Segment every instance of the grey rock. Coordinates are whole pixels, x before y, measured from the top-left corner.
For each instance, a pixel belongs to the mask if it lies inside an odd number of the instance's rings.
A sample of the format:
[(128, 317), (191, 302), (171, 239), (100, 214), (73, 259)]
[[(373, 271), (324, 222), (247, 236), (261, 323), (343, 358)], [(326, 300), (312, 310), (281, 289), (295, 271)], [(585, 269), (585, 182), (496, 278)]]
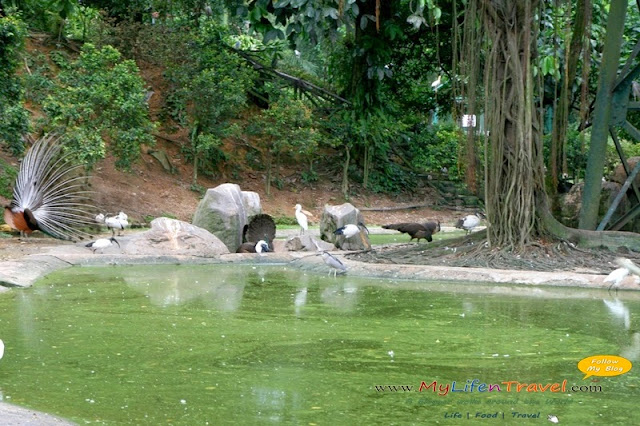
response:
[[(242, 242), (242, 230), (247, 221), (247, 210), (245, 207), (245, 197), (237, 184), (224, 183), (214, 188), (208, 189), (204, 197), (200, 202), (194, 215), (192, 223), (196, 226), (203, 228), (215, 235), (225, 244), (230, 252), (235, 252)], [(251, 196), (247, 196), (247, 199), (254, 198)]]
[(108, 248), (109, 253), (118, 252), (129, 255), (185, 255), (201, 257), (215, 257), (229, 252), (227, 246), (216, 236), (204, 229), (182, 221), (161, 217), (153, 220), (149, 231), (117, 239), (121, 245), (120, 249), (114, 245)]
[(320, 221), (320, 236), (322, 240), (335, 244), (337, 248), (345, 250), (371, 250), (371, 245), (368, 234), (364, 231), (354, 237), (346, 238), (341, 235), (335, 235), (334, 232), (339, 228), (348, 224), (358, 224), (359, 222), (366, 223), (361, 212), (350, 203), (346, 203), (336, 206), (325, 205)]
[(335, 246), (332, 244), (324, 241), (318, 240), (309, 235), (303, 235), (301, 236), (296, 236), (288, 238), (285, 244), (285, 249), (288, 251), (309, 251), (314, 252), (318, 250), (316, 244), (323, 250), (334, 250)]
[(255, 192), (251, 191), (242, 191), (243, 203), (245, 208), (246, 214), (246, 222), (249, 223), (252, 218), (262, 213), (261, 203), (259, 194)]

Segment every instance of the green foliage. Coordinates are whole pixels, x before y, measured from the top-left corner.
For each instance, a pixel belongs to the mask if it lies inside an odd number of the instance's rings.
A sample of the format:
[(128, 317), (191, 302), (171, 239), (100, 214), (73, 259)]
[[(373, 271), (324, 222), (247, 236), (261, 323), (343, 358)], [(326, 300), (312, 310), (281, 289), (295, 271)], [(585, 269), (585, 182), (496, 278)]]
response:
[(8, 199), (12, 199), (12, 189), (18, 172), (17, 168), (14, 167), (4, 161), (5, 160), (0, 159), (0, 196)]
[[(287, 155), (296, 159), (308, 161), (315, 155), (318, 146), (319, 134), (314, 125), (310, 108), (302, 101), (283, 95), (266, 110), (262, 111), (259, 115), (252, 117), (250, 129), (258, 138), (258, 143), (266, 154), (267, 172), (267, 194), (273, 181), (280, 190), (283, 185), (278, 176), (271, 173), (271, 165), (279, 166), (279, 162), (282, 157)], [(313, 177), (310, 169), (307, 177)]]
[(42, 103), (47, 96), (52, 93), (55, 86), (53, 79), (53, 73), (48, 65), (46, 56), (41, 53), (36, 53), (31, 55), (27, 55), (25, 58), (31, 72), (24, 75), (25, 98), (30, 101), (38, 104)]
[(413, 190), (417, 185), (416, 174), (401, 167), (397, 163), (391, 162), (384, 162), (372, 170), (369, 179), (368, 188), (372, 191), (378, 193), (393, 193), (397, 194)]
[(431, 126), (419, 126), (415, 133), (413, 134), (409, 143), (409, 155), (411, 159), (412, 166), (416, 169), (429, 173), (440, 173), (442, 168), (447, 168), (451, 177), (459, 177), (462, 171), (458, 169), (458, 151), (461, 141), (464, 136), (462, 131), (456, 123), (451, 121), (447, 121)]
[(48, 115), (51, 127), (60, 133), (66, 146), (75, 153), (80, 161), (90, 168), (99, 160), (105, 156), (105, 137), (111, 141), (111, 149), (116, 159), (116, 167), (127, 170), (139, 157), (141, 144), (153, 144), (154, 141), (150, 133), (153, 127), (148, 115), (148, 109), (144, 99), (146, 90), (135, 63), (129, 60), (121, 60), (121, 55), (117, 50), (109, 46), (99, 49), (90, 44), (85, 44), (78, 59), (70, 63), (68, 68), (61, 70), (57, 87), (44, 103), (44, 108)]
[(274, 216), (273, 218), (276, 225), (279, 226), (294, 226), (299, 227), (297, 220), (294, 216)]
[(233, 125), (233, 120), (246, 105), (246, 93), (252, 82), (252, 72), (240, 58), (224, 48), (220, 38), (223, 29), (211, 24), (200, 26), (198, 33), (193, 35), (193, 40), (177, 39), (176, 42), (185, 42), (180, 48), (189, 53), (182, 62), (170, 65), (167, 74), (167, 78), (171, 85), (167, 106), (173, 119), (191, 128), (191, 145), (187, 149), (187, 154), (192, 160), (200, 158), (199, 167), (210, 174), (215, 172), (219, 163), (227, 159), (221, 148), (223, 140), (238, 133), (239, 129)]
[(29, 116), (22, 104), (24, 91), (19, 78), (14, 74), (20, 62), (19, 54), (23, 48), (24, 38), (26, 34), (26, 29), (24, 23), (15, 17), (9, 16), (0, 18), (0, 140), (7, 144), (15, 156), (24, 151), (24, 145), (21, 138), (29, 129)]

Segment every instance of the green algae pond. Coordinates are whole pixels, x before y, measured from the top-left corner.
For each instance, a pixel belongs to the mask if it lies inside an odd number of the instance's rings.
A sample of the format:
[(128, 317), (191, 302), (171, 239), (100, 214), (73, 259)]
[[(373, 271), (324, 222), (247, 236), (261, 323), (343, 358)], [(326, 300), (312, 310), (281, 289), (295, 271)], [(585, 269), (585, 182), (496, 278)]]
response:
[(149, 266), (72, 268), (52, 274), (31, 287), (0, 294), (0, 338), (5, 342), (5, 354), (0, 363), (0, 396), (4, 401), (62, 416), (79, 424), (271, 425), (458, 424), (531, 424), (557, 419), (561, 424), (640, 424), (637, 407), (640, 395), (639, 369), (612, 377), (586, 376), (576, 368), (580, 359), (599, 354), (619, 355), (635, 363), (640, 356), (640, 293), (593, 290), (398, 281), (312, 275), (287, 266), (246, 265), (176, 266)]

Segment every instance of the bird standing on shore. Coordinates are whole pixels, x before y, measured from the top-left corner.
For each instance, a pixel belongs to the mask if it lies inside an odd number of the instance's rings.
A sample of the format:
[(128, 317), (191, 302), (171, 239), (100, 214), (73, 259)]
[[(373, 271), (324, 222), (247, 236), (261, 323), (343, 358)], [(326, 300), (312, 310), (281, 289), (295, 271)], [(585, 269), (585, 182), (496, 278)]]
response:
[(105, 225), (112, 231), (112, 236), (116, 236), (115, 235), (116, 228), (118, 231), (118, 235), (121, 236), (123, 230), (129, 226), (128, 220), (128, 216), (124, 212), (120, 212), (115, 216), (110, 217), (106, 217), (104, 220)]
[(610, 273), (603, 281), (604, 283), (610, 282), (611, 284), (608, 288), (609, 292), (613, 286), (617, 288), (627, 275), (632, 274), (636, 275), (636, 283), (640, 274), (640, 267), (634, 263), (630, 259), (624, 258), (616, 258), (616, 263), (621, 266)]
[(268, 244), (265, 240), (261, 240), (256, 243), (250, 242), (246, 242), (240, 245), (236, 252), (237, 253), (256, 253), (260, 254), (265, 253), (271, 251)]
[(346, 238), (350, 238), (361, 233), (361, 228), (364, 229), (367, 234), (369, 234), (368, 228), (361, 221), (356, 225), (352, 224), (348, 224), (342, 227), (335, 230), (333, 235), (342, 235)]
[(300, 235), (304, 234), (308, 229), (308, 220), (307, 216), (313, 216), (309, 211), (303, 210), (301, 205), (300, 204), (296, 204), (295, 209), (295, 216), (297, 221), (301, 228)]
[(410, 241), (416, 238), (419, 243), (420, 239), (425, 239), (430, 243), (432, 240), (432, 235), (440, 231), (440, 221), (435, 222), (427, 222), (422, 224), (418, 223), (402, 223), (392, 224), (381, 226), (385, 229), (392, 229), (410, 235)]
[(112, 245), (112, 243), (116, 243), (120, 248), (120, 245), (118, 241), (113, 237), (109, 238), (101, 238), (87, 244), (86, 243), (86, 247), (90, 247), (95, 255), (96, 250), (102, 250)]
[(95, 223), (91, 214), (92, 207), (85, 203), (89, 192), (84, 189), (84, 177), (81, 172), (83, 166), (71, 164), (70, 155), (62, 152), (62, 146), (57, 140), (50, 136), (38, 139), (28, 151), (22, 161), (13, 191), (13, 200), (4, 209), (4, 220), (10, 227), (27, 235), (38, 229), (51, 237), (67, 240), (73, 240), (91, 237), (83, 228), (91, 228)]
[(480, 224), (481, 220), (485, 216), (481, 213), (476, 211), (476, 213), (468, 215), (464, 217), (459, 219), (456, 224), (455, 227), (460, 229), (464, 229), (468, 235), (475, 227), (476, 227)]
[(329, 276), (334, 271), (334, 277), (336, 277), (339, 270), (342, 273), (346, 273), (347, 269), (345, 265), (337, 258), (326, 251), (322, 251), (319, 255), (321, 255), (324, 262), (331, 268), (333, 268), (329, 270)]

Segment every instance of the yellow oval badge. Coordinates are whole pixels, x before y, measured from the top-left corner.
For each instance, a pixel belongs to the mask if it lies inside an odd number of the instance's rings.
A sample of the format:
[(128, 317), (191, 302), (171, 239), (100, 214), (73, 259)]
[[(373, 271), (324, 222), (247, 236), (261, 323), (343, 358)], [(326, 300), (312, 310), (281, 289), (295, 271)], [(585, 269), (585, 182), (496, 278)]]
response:
[(632, 364), (630, 361), (623, 357), (612, 355), (595, 355), (582, 359), (577, 365), (578, 369), (582, 372), (586, 374), (583, 380), (591, 376), (614, 376), (626, 373), (631, 370)]

